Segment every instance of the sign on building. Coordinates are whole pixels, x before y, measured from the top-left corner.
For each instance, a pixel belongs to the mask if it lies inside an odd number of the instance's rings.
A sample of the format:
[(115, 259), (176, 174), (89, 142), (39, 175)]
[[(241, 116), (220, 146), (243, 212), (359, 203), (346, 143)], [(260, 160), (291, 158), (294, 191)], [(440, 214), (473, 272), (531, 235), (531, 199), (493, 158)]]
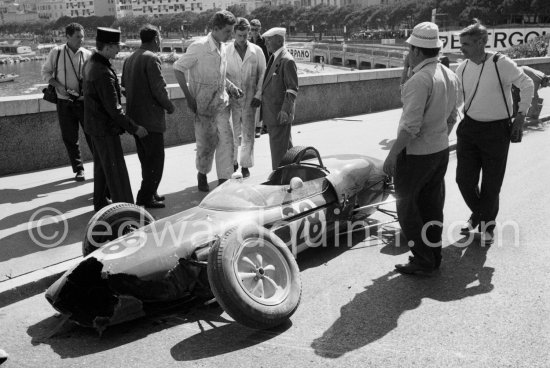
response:
[(287, 49), (296, 61), (311, 61), (311, 52), (309, 49), (301, 48), (287, 48)]
[[(550, 28), (507, 28), (505, 29), (488, 29), (488, 41), (486, 47), (488, 50), (499, 51), (507, 49), (511, 47), (525, 43), (534, 38), (540, 36), (550, 33)], [(460, 31), (453, 31), (449, 32), (440, 32), (440, 38), (443, 43), (442, 52), (452, 52), (456, 53), (460, 52), (460, 39), (459, 35)]]

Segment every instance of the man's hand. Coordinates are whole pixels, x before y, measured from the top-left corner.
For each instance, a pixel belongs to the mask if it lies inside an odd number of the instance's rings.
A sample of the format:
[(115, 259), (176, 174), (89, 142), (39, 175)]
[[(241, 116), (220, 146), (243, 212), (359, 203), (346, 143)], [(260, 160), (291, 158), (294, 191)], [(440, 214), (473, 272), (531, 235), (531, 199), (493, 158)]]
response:
[(250, 106), (254, 108), (260, 107), (261, 103), (261, 100), (257, 99), (258, 98), (253, 98), (251, 102)]
[(146, 129), (142, 126), (138, 126), (138, 128), (134, 135), (136, 135), (140, 138), (142, 138), (148, 135), (148, 133)]
[(191, 111), (195, 114), (197, 114), (197, 104), (195, 98), (191, 96), (187, 96), (189, 97), (186, 97), (187, 103), (188, 106)]
[(288, 113), (284, 111), (280, 111), (277, 117), (280, 125), (285, 125), (290, 123), (289, 113), (288, 115)]
[(523, 130), (523, 126), (525, 117), (523, 114), (518, 113), (516, 117), (513, 122), (510, 141), (513, 143), (518, 143), (522, 141)]
[(57, 86), (58, 85), (54, 86), (58, 94), (67, 98), (70, 96), (68, 92), (64, 87), (64, 86), (61, 85)]
[(236, 99), (238, 99), (244, 96), (244, 92), (239, 88), (236, 87), (229, 90), (229, 92), (230, 96)]
[(393, 154), (390, 152), (385, 161), (383, 166), (383, 170), (387, 175), (391, 176), (395, 176), (395, 170), (396, 166), (397, 156)]
[(173, 114), (175, 111), (175, 105), (173, 104), (172, 103), (170, 107), (167, 111), (168, 114)]

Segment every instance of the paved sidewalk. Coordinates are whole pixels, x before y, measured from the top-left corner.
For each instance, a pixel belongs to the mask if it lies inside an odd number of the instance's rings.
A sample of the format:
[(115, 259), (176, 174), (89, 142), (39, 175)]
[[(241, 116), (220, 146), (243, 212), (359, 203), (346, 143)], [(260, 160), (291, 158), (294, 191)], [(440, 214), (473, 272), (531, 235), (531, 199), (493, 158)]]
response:
[[(92, 195), (93, 187), (92, 162), (85, 163), (87, 181), (80, 183), (75, 182), (69, 166), (10, 176), (0, 177), (0, 307), (45, 290), (61, 273), (81, 259), (81, 242), (86, 224), (93, 214)], [(395, 109), (381, 112), (315, 122), (293, 126), (293, 145), (313, 145), (324, 155), (348, 153), (358, 153), (384, 159), (395, 137), (401, 109)], [(149, 211), (157, 218), (162, 218), (197, 205), (205, 195), (196, 189), (195, 143), (166, 148), (164, 175), (158, 193), (166, 195), (167, 208)], [(268, 139), (265, 135), (255, 141), (255, 165), (251, 170), (251, 180), (260, 182), (266, 179), (271, 170)], [(141, 179), (140, 165), (136, 154), (129, 154), (126, 159), (134, 195), (138, 192)], [(208, 177), (212, 190), (216, 185), (215, 167)], [(540, 96), (550, 102), (550, 89), (544, 89)], [(545, 106), (541, 116), (550, 116), (550, 106)], [(456, 137), (454, 131), (450, 136), (452, 145)]]

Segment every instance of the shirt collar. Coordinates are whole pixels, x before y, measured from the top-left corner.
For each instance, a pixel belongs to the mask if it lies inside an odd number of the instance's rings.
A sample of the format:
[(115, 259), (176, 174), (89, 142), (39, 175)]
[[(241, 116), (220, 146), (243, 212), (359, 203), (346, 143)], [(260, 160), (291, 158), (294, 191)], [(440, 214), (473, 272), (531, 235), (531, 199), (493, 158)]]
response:
[(416, 73), (426, 65), (438, 61), (438, 58), (436, 57), (431, 57), (433, 58), (428, 58), (424, 60), (420, 63), (413, 69), (413, 73)]
[(273, 56), (275, 60), (280, 54), (281, 54), (284, 49), (284, 46), (282, 46), (282, 47), (278, 49), (278, 50), (273, 53)]
[(210, 32), (207, 37), (208, 37), (208, 41), (210, 45), (211, 51), (215, 51), (219, 50), (221, 52), (222, 43), (219, 43), (220, 47), (220, 48), (217, 47), (218, 43), (213, 37), (211, 32)]
[(111, 65), (111, 64), (110, 60), (105, 57), (98, 52), (95, 52), (92, 57), (99, 62), (100, 62), (110, 67)]
[(155, 46), (155, 45), (151, 43), (147, 43), (145, 44), (141, 44), (140, 49), (142, 49), (153, 52), (157, 52), (154, 50)]
[[(248, 47), (249, 42), (247, 39), (244, 47), (245, 51)], [(234, 45), (235, 49), (237, 49), (241, 47), (239, 46), (238, 46), (236, 41), (234, 41)]]
[[(82, 46), (80, 47), (75, 51), (77, 52), (74, 52), (74, 55), (78, 54), (80, 52), (81, 54), (84, 50), (84, 49)], [(68, 45), (66, 42), (65, 47), (68, 51), (72, 52), (72, 50)]]

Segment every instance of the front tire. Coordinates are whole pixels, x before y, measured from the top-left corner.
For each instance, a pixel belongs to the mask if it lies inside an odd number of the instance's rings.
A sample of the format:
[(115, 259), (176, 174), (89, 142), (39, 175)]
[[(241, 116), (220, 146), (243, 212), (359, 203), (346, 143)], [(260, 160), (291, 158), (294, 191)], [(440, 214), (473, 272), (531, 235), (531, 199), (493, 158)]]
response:
[(267, 329), (284, 323), (295, 311), (300, 303), (301, 295), (301, 280), (298, 266), (291, 252), (282, 240), (262, 227), (253, 225), (242, 227), (236, 227), (225, 233), (221, 240), (212, 246), (209, 254), (208, 269), (208, 277), (212, 291), (218, 302), (227, 313), (236, 321), (248, 327), (259, 329)]
[(86, 256), (107, 243), (119, 237), (151, 223), (156, 220), (151, 214), (143, 208), (133, 204), (120, 202), (109, 205), (103, 208), (94, 215), (89, 221), (85, 229), (85, 235), (82, 244), (82, 250), (83, 256)]

